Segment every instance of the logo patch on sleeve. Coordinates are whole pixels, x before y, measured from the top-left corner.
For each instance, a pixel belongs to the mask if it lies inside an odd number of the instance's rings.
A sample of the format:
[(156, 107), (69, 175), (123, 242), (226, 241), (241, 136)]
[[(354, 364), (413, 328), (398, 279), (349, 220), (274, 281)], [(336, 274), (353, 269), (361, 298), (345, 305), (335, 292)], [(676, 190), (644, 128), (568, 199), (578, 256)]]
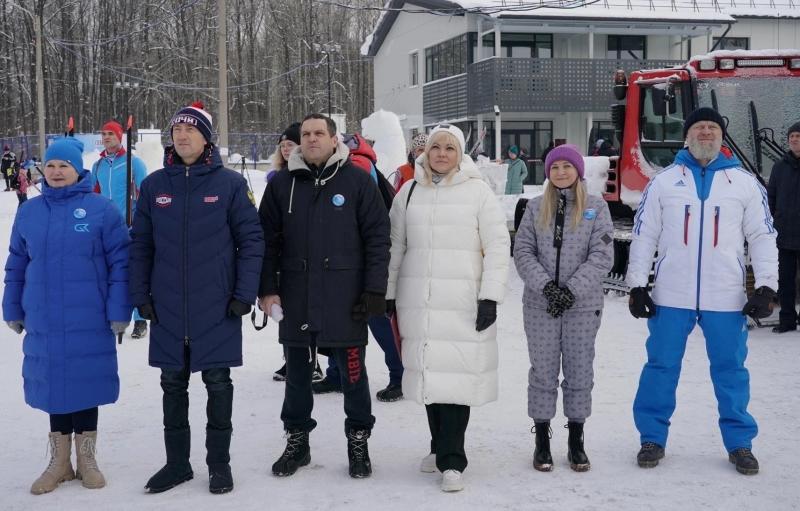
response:
[(219, 200), (219, 196), (215, 196), (205, 196), (203, 202), (206, 203), (215, 203)]
[(156, 205), (160, 207), (167, 207), (171, 205), (173, 198), (171, 195), (165, 194), (160, 194), (156, 196), (155, 201)]

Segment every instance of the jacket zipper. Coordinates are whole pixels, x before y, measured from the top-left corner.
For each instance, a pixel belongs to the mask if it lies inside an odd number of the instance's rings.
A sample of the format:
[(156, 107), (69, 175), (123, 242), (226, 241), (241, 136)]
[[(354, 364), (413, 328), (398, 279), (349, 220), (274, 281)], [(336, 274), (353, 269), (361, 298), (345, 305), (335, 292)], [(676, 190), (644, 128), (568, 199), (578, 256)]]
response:
[[(697, 276), (696, 299), (696, 310), (699, 316), (700, 310), (700, 297), (701, 275), (702, 260), (703, 240), (704, 224), (705, 198), (701, 198), (700, 217), (699, 244), (698, 255)], [(701, 197), (705, 191), (705, 179), (706, 169), (704, 166), (701, 171), (701, 188), (700, 193)]]
[[(188, 303), (188, 225), (190, 189), (189, 188), (189, 167), (185, 166), (185, 181), (186, 189), (184, 211), (183, 250), (183, 284), (184, 290), (183, 294), (184, 304), (184, 326), (185, 330), (184, 343), (184, 350), (188, 350), (190, 345), (188, 325), (189, 318)], [(186, 365), (190, 366), (190, 359)], [(191, 369), (189, 366), (187, 370)]]
[(715, 248), (718, 244), (719, 228), (720, 210), (720, 206), (715, 206), (714, 230), (714, 238), (713, 245)]
[(685, 205), (684, 228), (684, 234), (683, 239), (685, 247), (688, 244), (688, 233), (690, 217), (690, 205)]

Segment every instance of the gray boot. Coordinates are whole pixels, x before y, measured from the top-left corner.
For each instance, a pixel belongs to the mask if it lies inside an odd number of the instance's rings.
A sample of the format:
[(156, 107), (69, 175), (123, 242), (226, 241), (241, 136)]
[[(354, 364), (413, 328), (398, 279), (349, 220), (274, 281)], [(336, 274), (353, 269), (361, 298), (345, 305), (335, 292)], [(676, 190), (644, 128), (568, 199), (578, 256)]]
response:
[(99, 469), (95, 458), (96, 452), (96, 431), (86, 431), (82, 434), (75, 434), (75, 441), (77, 461), (77, 468), (76, 477), (82, 481), (82, 485), (86, 488), (93, 489), (103, 488), (106, 484), (105, 478)]
[(48, 466), (42, 474), (32, 485), (30, 489), (31, 493), (35, 495), (39, 495), (53, 491), (61, 482), (71, 480), (75, 478), (75, 474), (71, 462), (71, 434), (64, 435), (59, 432), (51, 432), (49, 435), (49, 445), (51, 457)]

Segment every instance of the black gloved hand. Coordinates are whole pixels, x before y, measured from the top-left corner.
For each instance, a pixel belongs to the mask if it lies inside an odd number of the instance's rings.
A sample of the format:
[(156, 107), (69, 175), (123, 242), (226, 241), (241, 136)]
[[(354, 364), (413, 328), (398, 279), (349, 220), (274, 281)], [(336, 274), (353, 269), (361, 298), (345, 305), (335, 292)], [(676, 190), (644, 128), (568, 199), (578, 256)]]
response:
[(767, 286), (762, 286), (755, 290), (745, 305), (742, 310), (742, 314), (749, 316), (754, 319), (762, 319), (768, 317), (772, 314), (773, 304), (776, 297), (776, 292)]
[(559, 295), (559, 288), (554, 281), (550, 281), (543, 287), (543, 293), (548, 302), (552, 302), (558, 299)]
[(391, 300), (386, 300), (386, 316), (389, 317), (395, 314), (396, 312), (396, 301), (393, 299), (389, 299)]
[(151, 303), (147, 303), (136, 307), (138, 310), (141, 317), (146, 320), (150, 321), (152, 325), (157, 325), (159, 322), (157, 316), (153, 307)]
[(575, 298), (571, 291), (566, 287), (557, 286), (552, 280), (545, 285), (543, 291), (543, 295), (547, 298), (548, 302), (547, 312), (551, 317), (556, 318), (562, 316), (565, 311), (573, 306), (575, 302)]
[(629, 312), (636, 318), (649, 318), (655, 315), (655, 305), (646, 287), (635, 287), (630, 290), (629, 305)]
[(497, 303), (492, 300), (484, 299), (478, 301), (478, 308), (476, 322), (476, 330), (480, 332), (490, 327), (497, 320)]
[(359, 301), (354, 306), (352, 310), (351, 317), (354, 321), (367, 321), (371, 316), (385, 315), (387, 308), (385, 296), (382, 294), (366, 291), (361, 294)]
[(244, 316), (250, 313), (252, 307), (250, 304), (246, 304), (234, 298), (229, 303), (227, 309), (227, 315), (230, 317), (239, 317)]

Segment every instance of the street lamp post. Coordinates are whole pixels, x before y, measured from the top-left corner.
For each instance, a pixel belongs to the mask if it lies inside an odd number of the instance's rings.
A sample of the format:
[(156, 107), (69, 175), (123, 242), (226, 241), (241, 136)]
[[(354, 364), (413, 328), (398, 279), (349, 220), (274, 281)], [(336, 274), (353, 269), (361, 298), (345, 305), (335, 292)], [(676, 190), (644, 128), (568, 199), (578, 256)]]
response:
[(328, 117), (331, 117), (332, 113), (332, 87), (331, 64), (331, 55), (337, 53), (341, 53), (341, 47), (339, 44), (327, 43), (321, 44), (315, 42), (313, 46), (315, 50), (324, 54), (326, 58), (327, 72), (327, 95)]

